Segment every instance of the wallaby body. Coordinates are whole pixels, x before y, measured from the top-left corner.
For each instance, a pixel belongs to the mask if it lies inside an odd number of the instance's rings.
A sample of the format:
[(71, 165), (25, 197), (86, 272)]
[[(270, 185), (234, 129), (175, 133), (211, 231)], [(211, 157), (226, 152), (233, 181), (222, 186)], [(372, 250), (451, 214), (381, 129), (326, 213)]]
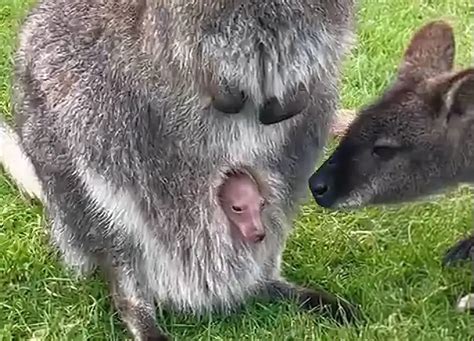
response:
[[(374, 204), (400, 203), (419, 199), (428, 195), (439, 193), (448, 188), (463, 183), (474, 183), (474, 69), (454, 71), (455, 40), (451, 26), (443, 21), (433, 21), (420, 28), (413, 38), (406, 51), (395, 81), (376, 102), (364, 108), (350, 126), (335, 151), (309, 180), (310, 187), (317, 204), (329, 208), (354, 208)], [(474, 236), (461, 241), (449, 250), (444, 259), (445, 264), (458, 259), (465, 259), (474, 255)], [(474, 297), (467, 296), (459, 301), (458, 308), (474, 307)]]
[[(26, 188), (34, 175), (40, 181), (27, 190), (43, 199), (51, 224), (52, 239), (63, 255), (66, 264), (83, 274), (98, 266), (108, 275), (116, 306), (135, 339), (166, 339), (155, 323), (155, 303), (198, 314), (214, 310), (231, 311), (251, 295), (272, 298), (296, 298), (310, 309), (328, 304), (336, 309), (340, 301), (331, 295), (290, 284), (280, 277), (281, 256), (295, 211), (305, 194), (307, 180), (325, 143), (338, 101), (337, 86), (340, 62), (351, 42), (354, 5), (352, 0), (233, 1), (57, 0), (42, 0), (29, 14), (22, 29), (16, 56), (13, 98), (17, 129), (25, 155), (18, 155), (18, 160), (34, 164), (35, 174), (14, 177)], [(266, 235), (262, 243), (236, 246), (232, 241), (229, 224), (218, 202), (216, 192), (228, 171), (241, 166), (251, 169), (268, 186), (268, 200), (262, 214)], [(301, 84), (306, 89), (305, 106), (296, 111), (290, 107), (300, 95)], [(275, 99), (279, 100), (281, 111), (272, 116)], [(223, 97), (214, 90), (224, 88)]]

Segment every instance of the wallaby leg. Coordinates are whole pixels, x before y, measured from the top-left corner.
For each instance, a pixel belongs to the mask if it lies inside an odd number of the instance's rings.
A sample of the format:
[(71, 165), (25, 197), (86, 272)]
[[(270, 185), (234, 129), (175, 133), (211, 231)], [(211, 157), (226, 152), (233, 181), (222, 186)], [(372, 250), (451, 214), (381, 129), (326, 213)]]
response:
[(469, 251), (469, 257), (471, 261), (472, 272), (471, 293), (468, 294), (459, 299), (456, 305), (456, 309), (460, 312), (470, 312), (472, 315), (474, 312), (474, 292), (474, 279), (474, 249), (472, 246)]
[(455, 262), (469, 260), (471, 252), (474, 246), (474, 235), (469, 236), (469, 237), (462, 239), (457, 242), (451, 247), (448, 249), (443, 258), (442, 262), (444, 266), (452, 266)]
[(171, 339), (158, 328), (156, 318), (154, 301), (152, 297), (141, 292), (137, 284), (137, 280), (131, 268), (125, 265), (115, 264), (110, 268), (106, 268), (107, 271), (113, 302), (121, 318), (135, 341), (166, 341)]
[(131, 265), (131, 255), (120, 248), (113, 249), (124, 241), (119, 238), (115, 240), (114, 234), (110, 233), (106, 238), (96, 233), (105, 229), (97, 215), (97, 210), (91, 203), (77, 179), (72, 173), (64, 172), (63, 176), (56, 176), (54, 183), (55, 192), (51, 194), (48, 207), (53, 220), (52, 229), (52, 236), (55, 243), (62, 252), (65, 262), (80, 273), (88, 272), (97, 265), (102, 269), (108, 278), (114, 304), (119, 313), (122, 320), (135, 340), (170, 340), (159, 328), (156, 323), (154, 297), (144, 292), (137, 279), (136, 271)]
[(355, 320), (359, 313), (359, 309), (350, 303), (327, 292), (321, 289), (311, 289), (289, 283), (282, 280), (274, 280), (276, 281), (271, 281), (266, 284), (265, 291), (269, 298), (275, 300), (294, 300), (305, 310), (311, 310), (322, 312), (326, 311), (333, 318), (340, 322), (347, 322)]

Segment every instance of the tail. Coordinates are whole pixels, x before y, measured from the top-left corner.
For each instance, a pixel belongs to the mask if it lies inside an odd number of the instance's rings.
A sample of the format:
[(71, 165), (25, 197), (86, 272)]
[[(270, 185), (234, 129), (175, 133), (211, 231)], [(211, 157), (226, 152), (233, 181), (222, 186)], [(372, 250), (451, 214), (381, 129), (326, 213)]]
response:
[(22, 148), (19, 141), (19, 137), (0, 117), (0, 163), (4, 169), (16, 183), (20, 190), (32, 198), (36, 198), (43, 202), (43, 195), (41, 183), (30, 160)]

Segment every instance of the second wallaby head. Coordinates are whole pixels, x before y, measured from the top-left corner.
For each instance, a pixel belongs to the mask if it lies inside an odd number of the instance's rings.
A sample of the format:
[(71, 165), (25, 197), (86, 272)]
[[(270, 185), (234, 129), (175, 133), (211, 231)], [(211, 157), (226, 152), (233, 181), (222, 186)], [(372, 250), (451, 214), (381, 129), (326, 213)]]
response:
[(335, 151), (309, 180), (309, 185), (317, 204), (329, 208), (358, 207), (370, 204), (384, 204), (413, 200), (442, 190), (459, 182), (474, 180), (474, 81), (474, 69), (467, 69), (457, 72), (453, 71), (455, 51), (455, 41), (452, 28), (448, 23), (439, 20), (428, 23), (415, 33), (399, 66), (396, 79), (379, 99), (362, 110), (348, 129)]

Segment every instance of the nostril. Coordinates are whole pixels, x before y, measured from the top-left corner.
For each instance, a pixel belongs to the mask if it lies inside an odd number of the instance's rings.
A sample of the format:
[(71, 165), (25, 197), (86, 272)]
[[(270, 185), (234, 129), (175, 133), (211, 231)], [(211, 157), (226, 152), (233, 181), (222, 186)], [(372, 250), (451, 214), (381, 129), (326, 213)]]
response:
[(263, 240), (265, 237), (265, 233), (260, 233), (262, 234), (258, 234), (254, 237), (256, 238), (254, 239), (256, 243), (258, 243), (262, 241), (263, 241)]
[(312, 189), (314, 194), (318, 196), (321, 196), (325, 194), (328, 190), (329, 189), (327, 185), (323, 183), (319, 183), (312, 187)]

